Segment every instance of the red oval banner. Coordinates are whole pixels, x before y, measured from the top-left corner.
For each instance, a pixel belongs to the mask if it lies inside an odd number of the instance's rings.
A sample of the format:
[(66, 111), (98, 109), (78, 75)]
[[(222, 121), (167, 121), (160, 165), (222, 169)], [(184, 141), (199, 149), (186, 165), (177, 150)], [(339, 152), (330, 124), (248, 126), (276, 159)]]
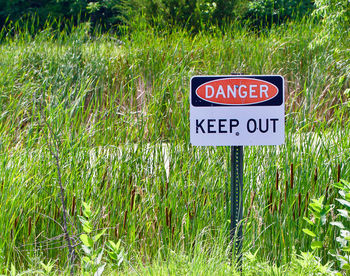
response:
[(254, 104), (264, 102), (269, 100), (277, 96), (278, 92), (278, 88), (273, 84), (262, 80), (250, 78), (225, 78), (223, 79), (219, 79), (208, 82), (201, 85), (196, 89), (196, 93), (198, 97), (206, 101), (213, 103), (228, 105), (241, 105)]

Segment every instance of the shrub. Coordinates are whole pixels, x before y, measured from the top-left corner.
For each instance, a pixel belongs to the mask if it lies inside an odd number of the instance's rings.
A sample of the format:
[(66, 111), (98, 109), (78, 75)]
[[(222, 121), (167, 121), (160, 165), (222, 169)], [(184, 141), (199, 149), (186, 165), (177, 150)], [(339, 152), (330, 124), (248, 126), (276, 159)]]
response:
[(314, 6), (312, 0), (259, 0), (257, 1), (250, 1), (248, 5), (248, 9), (245, 15), (245, 19), (249, 20), (253, 26), (257, 27), (264, 26), (269, 26), (275, 23), (279, 24), (289, 19), (294, 19), (309, 14), (313, 10)]

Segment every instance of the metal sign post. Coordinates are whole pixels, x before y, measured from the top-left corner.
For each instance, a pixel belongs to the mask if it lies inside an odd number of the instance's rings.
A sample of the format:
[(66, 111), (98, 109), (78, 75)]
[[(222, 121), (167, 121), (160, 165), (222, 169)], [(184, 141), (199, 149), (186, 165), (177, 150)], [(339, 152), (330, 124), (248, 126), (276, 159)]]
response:
[(231, 146), (231, 219), (230, 232), (232, 248), (236, 257), (238, 267), (239, 271), (242, 271), (242, 249), (243, 237), (242, 233), (243, 203), (243, 146)]
[[(236, 259), (238, 270), (242, 272), (242, 255), (243, 233), (243, 226), (242, 222), (243, 216), (243, 146), (231, 146), (231, 158), (230, 156), (231, 162), (231, 218), (230, 229), (231, 247)], [(242, 75), (242, 73), (236, 73), (232, 72), (231, 75)]]

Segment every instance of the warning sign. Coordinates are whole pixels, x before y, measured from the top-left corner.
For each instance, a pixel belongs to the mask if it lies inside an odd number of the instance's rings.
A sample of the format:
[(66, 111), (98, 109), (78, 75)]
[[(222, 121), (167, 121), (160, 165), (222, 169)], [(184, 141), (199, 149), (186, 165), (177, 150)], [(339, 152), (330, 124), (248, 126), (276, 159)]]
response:
[(260, 75), (254, 76), (246, 76), (239, 75), (235, 76), (195, 76), (191, 78), (190, 107), (190, 136), (192, 144), (198, 146), (265, 145), (278, 145), (284, 143), (284, 131), (285, 127), (284, 120), (284, 80), (282, 76), (275, 75), (265, 76)]

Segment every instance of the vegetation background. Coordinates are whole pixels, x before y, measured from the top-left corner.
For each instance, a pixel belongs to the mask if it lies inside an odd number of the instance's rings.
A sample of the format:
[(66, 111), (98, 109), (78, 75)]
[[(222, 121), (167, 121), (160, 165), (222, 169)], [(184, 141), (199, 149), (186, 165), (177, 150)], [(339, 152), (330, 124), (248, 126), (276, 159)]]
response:
[(281, 74), (286, 79), (286, 140), (283, 146), (244, 147), (244, 251), (243, 272), (248, 275), (272, 274), (307, 275), (341, 273), (346, 274), (349, 269), (350, 211), (350, 180), (349, 98), (350, 46), (349, 31), (350, 9), (348, 0), (304, 0), (215, 1), (203, 0), (176, 1), (168, 0), (40, 1), (0, 0), (0, 199), (0, 274), (35, 274), (82, 273), (99, 275), (103, 273), (138, 274), (236, 274), (229, 238), (229, 149), (225, 147), (192, 147), (189, 143), (189, 81), (192, 75), (209, 74), (228, 74), (233, 71), (248, 74)]

